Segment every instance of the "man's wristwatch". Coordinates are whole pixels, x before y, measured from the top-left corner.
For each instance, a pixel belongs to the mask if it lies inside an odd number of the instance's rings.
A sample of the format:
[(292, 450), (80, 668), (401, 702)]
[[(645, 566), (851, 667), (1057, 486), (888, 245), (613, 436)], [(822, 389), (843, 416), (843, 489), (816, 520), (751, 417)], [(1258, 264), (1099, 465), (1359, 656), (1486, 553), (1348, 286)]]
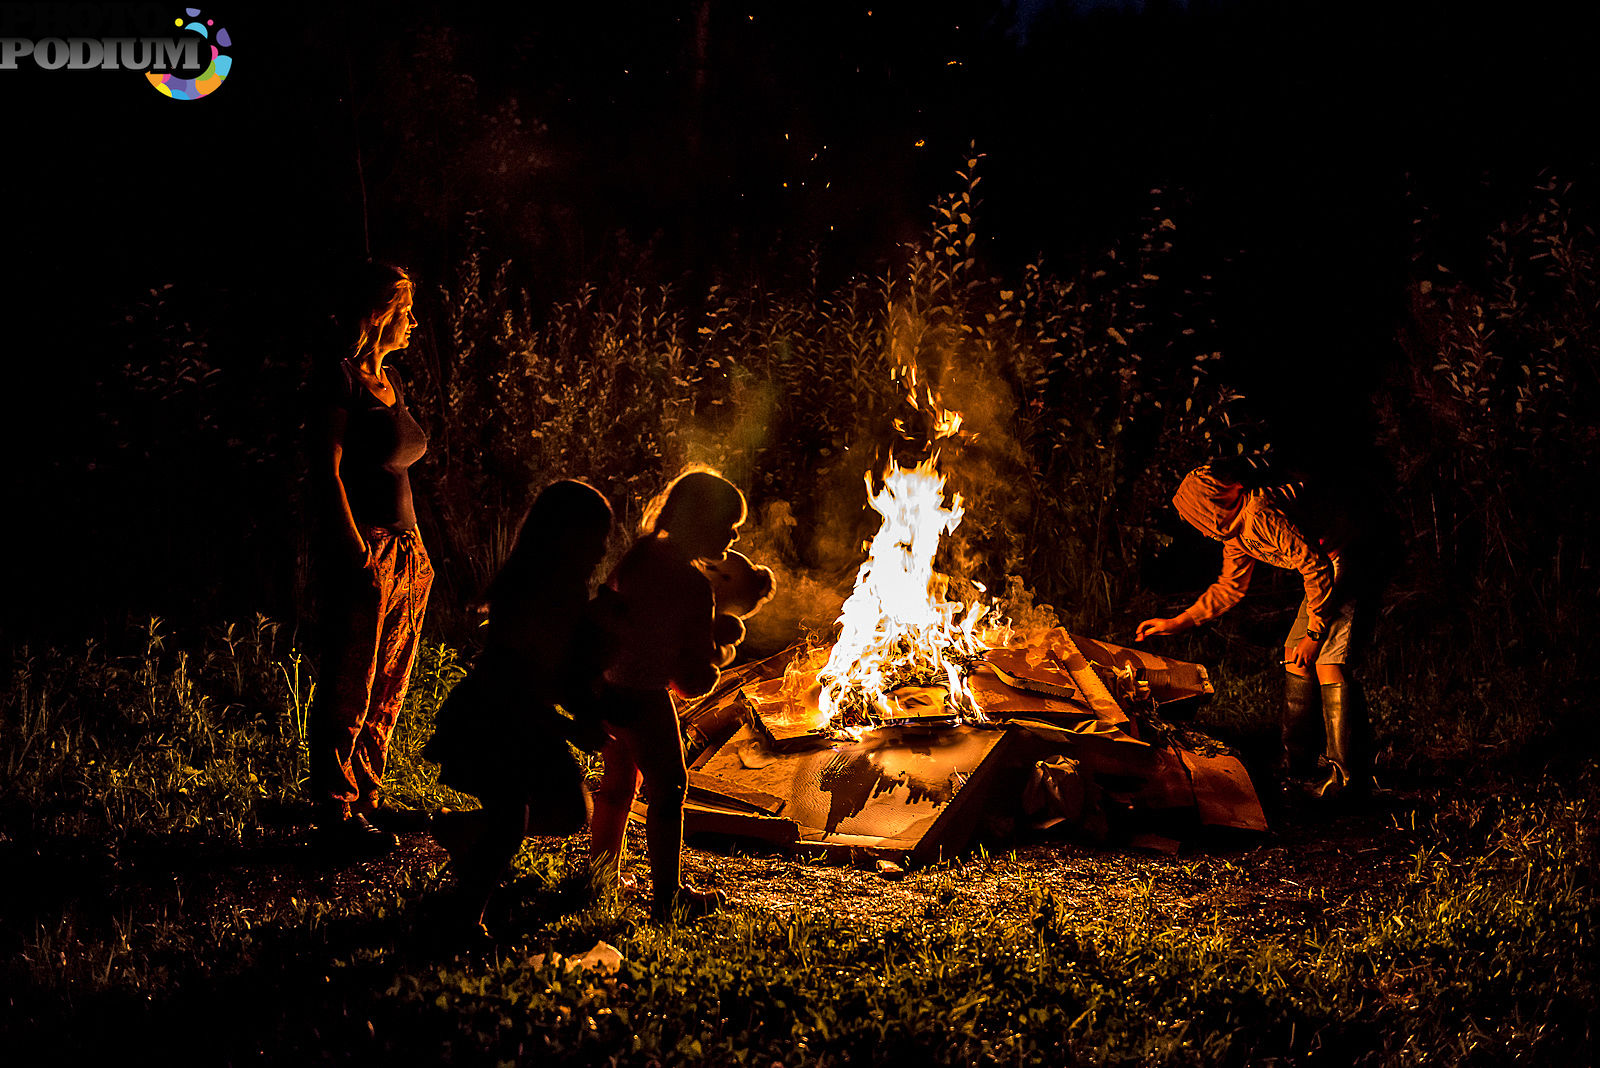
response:
[(1321, 643), (1325, 637), (1325, 632), (1308, 628), (1306, 631), (1306, 637), (1310, 638), (1313, 642)]

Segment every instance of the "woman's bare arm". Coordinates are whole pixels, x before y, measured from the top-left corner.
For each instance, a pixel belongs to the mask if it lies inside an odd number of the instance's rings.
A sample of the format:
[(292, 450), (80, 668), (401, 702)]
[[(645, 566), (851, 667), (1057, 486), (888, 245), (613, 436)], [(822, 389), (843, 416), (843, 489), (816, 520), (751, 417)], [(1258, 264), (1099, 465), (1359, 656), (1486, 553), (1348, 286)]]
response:
[(370, 562), (370, 547), (361, 533), (350, 506), (346, 489), (341, 474), (345, 435), (348, 423), (348, 412), (342, 408), (331, 408), (326, 416), (326, 436), (324, 455), (329, 461), (327, 473), (330, 478), (335, 514), (344, 533), (346, 542), (355, 558), (365, 566)]

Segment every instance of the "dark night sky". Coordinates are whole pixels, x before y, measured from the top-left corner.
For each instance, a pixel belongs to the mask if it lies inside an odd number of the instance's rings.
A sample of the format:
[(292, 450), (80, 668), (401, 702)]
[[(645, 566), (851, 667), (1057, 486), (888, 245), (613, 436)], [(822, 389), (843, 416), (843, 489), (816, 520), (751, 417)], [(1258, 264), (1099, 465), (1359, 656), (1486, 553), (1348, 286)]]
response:
[[(948, 178), (970, 138), (989, 156), (993, 255), (1015, 262), (1041, 251), (1062, 255), (1124, 231), (1150, 184), (1179, 181), (1202, 198), (1207, 219), (1265, 258), (1255, 281), (1299, 274), (1312, 292), (1388, 285), (1399, 191), (1408, 172), (1442, 198), (1467, 198), (1482, 169), (1587, 168), (1592, 153), (1570, 114), (1595, 85), (1578, 35), (1525, 13), (1455, 4), (1303, 6), (1289, 19), (1274, 4), (1140, 5), (1146, 14), (1108, 15), (1117, 5), (1026, 3), (1027, 47), (1019, 50), (1014, 17), (962, 17), (982, 5), (831, 5), (711, 2), (703, 63), (696, 52), (696, 3), (618, 5), (586, 13), (539, 4), (507, 16), (475, 5), (353, 5), (336, 10), (268, 4), (215, 13), (233, 29), (235, 72), (217, 96), (188, 104), (165, 99), (129, 72), (3, 71), (0, 100), (7, 117), (7, 258), (17, 310), (86, 310), (160, 280), (283, 287), (273, 300), (295, 300), (286, 270), (312, 278), (326, 261), (363, 252), (352, 90), (378, 251), (426, 260), (459, 220), (418, 221), (430, 205), (404, 201), (409, 175), (437, 161), (405, 153), (383, 108), (419, 41), (448, 42), (455, 73), (471, 74), (477, 119), (516, 99), (530, 154), (500, 181), (484, 175), (441, 194), (432, 214), (508, 198), (550, 206), (526, 235), (507, 234), (509, 250), (545, 264), (552, 285), (571, 284), (619, 225), (645, 238), (657, 231), (688, 261), (718, 256), (711, 232), (739, 228), (756, 248), (779, 233), (831, 242), (843, 270), (869, 268), (922, 225), (922, 205)], [(411, 112), (450, 111), (449, 86), (412, 86)], [(30, 324), (45, 344), (60, 323)]]
[[(54, 308), (65, 270), (94, 300), (149, 281), (279, 273), (282, 264), (362, 251), (351, 90), (355, 89), (377, 245), (413, 257), (438, 231), (405, 222), (428, 206), (391, 200), (405, 185), (390, 179), (427, 161), (402, 158), (375, 94), (390, 89), (418, 41), (449, 41), (458, 71), (473, 76), (479, 117), (516, 98), (526, 124), (544, 123), (521, 174), (452, 195), (560, 200), (575, 218), (588, 252), (526, 244), (519, 253), (562, 256), (569, 271), (593, 258), (595, 235), (622, 224), (646, 237), (658, 228), (690, 255), (708, 255), (708, 239), (690, 235), (734, 216), (745, 227), (824, 237), (830, 224), (855, 236), (840, 257), (866, 267), (922, 225), (921, 205), (948, 177), (969, 138), (989, 154), (991, 219), (1001, 257), (1063, 252), (1119, 231), (1150, 184), (1179, 181), (1203, 195), (1216, 220), (1275, 257), (1327, 255), (1360, 266), (1363, 223), (1378, 230), (1407, 171), (1450, 197), (1471, 186), (1481, 168), (1583, 167), (1591, 151), (1570, 114), (1594, 89), (1578, 36), (1519, 12), (1462, 6), (1340, 5), (1286, 20), (1275, 5), (1211, 4), (1222, 13), (1184, 14), (1198, 5), (1124, 5), (1168, 14), (1106, 16), (1117, 5), (1026, 3), (1028, 48), (1008, 50), (995, 42), (1018, 36), (1014, 18), (961, 20), (961, 4), (880, 7), (711, 1), (703, 89), (696, 96), (695, 3), (614, 5), (588, 14), (536, 5), (508, 17), (471, 5), (354, 5), (337, 10), (269, 4), (215, 13), (234, 30), (234, 75), (216, 97), (187, 104), (164, 99), (129, 72), (3, 71), (0, 100), (7, 118), (8, 261), (15, 281)], [(432, 87), (421, 87), (410, 108), (428, 109)], [(698, 156), (682, 143), (691, 126), (702, 142)]]
[(497, 249), (516, 258), (539, 294), (558, 297), (607, 261), (619, 231), (654, 244), (664, 277), (764, 271), (814, 242), (834, 275), (879, 269), (926, 226), (926, 203), (950, 183), (970, 140), (986, 153), (988, 258), (1003, 272), (1042, 252), (1058, 264), (1131, 232), (1153, 186), (1189, 190), (1191, 255), (1235, 258), (1216, 300), (1236, 378), (1277, 424), (1279, 440), (1311, 451), (1373, 385), (1391, 346), (1408, 269), (1408, 185), (1442, 213), (1465, 250), (1542, 167), (1584, 180), (1596, 161), (1585, 115), (1597, 97), (1589, 39), (1571, 22), (1524, 5), (1200, 2), (1129, 5), (1028, 1), (1018, 10), (977, 2), (850, 4), (654, 0), (587, 8), (537, 3), (514, 9), (468, 4), (243, 5), (210, 11), (233, 35), (234, 73), (213, 97), (188, 103), (166, 99), (129, 71), (0, 71), (6, 283), (0, 297), (8, 355), (9, 444), (29, 457), (52, 450), (49, 433), (70, 434), (99, 373), (120, 354), (109, 328), (147, 288), (173, 282), (176, 303), (209, 328), (222, 365), (310, 350), (326, 322), (328, 281), (364, 251), (360, 149), (374, 251), (421, 269), (425, 282), (460, 250), (464, 212), (481, 207)]

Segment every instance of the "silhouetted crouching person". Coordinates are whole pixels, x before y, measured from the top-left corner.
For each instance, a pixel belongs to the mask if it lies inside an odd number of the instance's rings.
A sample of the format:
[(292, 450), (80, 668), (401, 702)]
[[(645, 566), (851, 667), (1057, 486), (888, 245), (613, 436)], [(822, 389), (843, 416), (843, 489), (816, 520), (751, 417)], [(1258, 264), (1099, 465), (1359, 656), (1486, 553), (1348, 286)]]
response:
[(671, 691), (686, 697), (702, 695), (715, 687), (720, 669), (732, 660), (736, 646), (717, 642), (711, 584), (694, 562), (724, 560), (747, 513), (744, 497), (734, 485), (713, 472), (701, 470), (680, 475), (647, 510), (639, 537), (607, 581), (620, 600), (616, 659), (608, 670), (601, 711), (610, 737), (603, 750), (604, 774), (595, 796), (590, 854), (597, 877), (615, 879), (619, 873), (627, 818), (641, 781), (647, 794), (646, 843), (652, 878), (652, 915), (658, 922), (670, 920), (676, 913), (701, 913), (716, 907), (721, 895), (682, 883), (680, 858), (687, 776), (682, 739)]
[[(1208, 465), (1187, 474), (1172, 500), (1184, 521), (1224, 545), (1221, 575), (1184, 613), (1172, 618), (1145, 620), (1137, 626), (1136, 639), (1188, 630), (1229, 610), (1244, 597), (1256, 562), (1298, 571), (1306, 592), (1285, 643), (1285, 701), (1281, 718), (1280, 774), (1285, 780), (1317, 778), (1311, 789), (1321, 797), (1364, 795), (1372, 788), (1372, 746), (1369, 720), (1360, 685), (1350, 671), (1368, 611), (1376, 605), (1378, 568), (1362, 552), (1371, 537), (1357, 537), (1369, 527), (1350, 511), (1313, 500), (1299, 483), (1253, 488)], [(1322, 774), (1318, 775), (1318, 757), (1325, 749)]]
[(606, 498), (586, 483), (560, 480), (542, 491), (529, 510), (512, 551), (487, 592), (490, 611), (486, 644), (471, 672), (454, 688), (436, 717), (436, 730), (422, 754), (440, 765), (440, 781), (482, 801), (479, 811), (442, 814), (434, 819), (433, 834), (450, 853), (461, 906), (457, 918), (467, 933), (486, 936), (481, 920), (490, 896), (528, 834), (570, 835), (584, 828), (590, 811), (582, 770), (568, 742), (575, 737), (594, 750), (603, 743), (594, 702), (608, 650), (607, 628), (589, 599), (589, 580), (604, 556), (614, 519)]
[(374, 825), (390, 736), (406, 694), (434, 572), (418, 533), (408, 470), (427, 450), (425, 432), (408, 411), (397, 376), (384, 364), (389, 353), (406, 347), (415, 324), (411, 279), (399, 268), (376, 264), (368, 269), (360, 335), (355, 351), (335, 369), (322, 404), (324, 507), (329, 516), (317, 562), (323, 640), (317, 689), (310, 715), (310, 787), (316, 807), (319, 842), (336, 853), (354, 855), (383, 853), (397, 844), (394, 835)]

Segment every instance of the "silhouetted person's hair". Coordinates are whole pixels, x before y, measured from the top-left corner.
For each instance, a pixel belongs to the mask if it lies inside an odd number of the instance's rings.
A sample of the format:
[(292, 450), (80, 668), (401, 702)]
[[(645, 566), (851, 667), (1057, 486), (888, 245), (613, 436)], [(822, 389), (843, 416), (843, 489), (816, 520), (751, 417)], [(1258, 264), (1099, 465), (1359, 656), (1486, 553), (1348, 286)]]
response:
[(359, 326), (359, 335), (353, 355), (358, 358), (375, 344), (392, 318), (397, 313), (403, 298), (413, 296), (413, 283), (409, 273), (403, 268), (390, 263), (374, 262), (363, 265), (352, 281), (349, 306)]
[(1275, 456), (1271, 457), (1255, 454), (1227, 456), (1210, 461), (1207, 465), (1215, 477), (1222, 481), (1238, 484), (1250, 491), (1304, 481), (1325, 484), (1329, 481), (1325, 471), (1320, 477), (1313, 471)]
[(673, 530), (674, 525), (684, 522), (707, 525), (721, 521), (730, 526), (740, 525), (747, 517), (747, 505), (742, 492), (728, 480), (710, 468), (696, 468), (681, 474), (648, 504), (640, 525), (641, 535)]
[(530, 585), (546, 582), (552, 569), (579, 571), (587, 577), (599, 563), (614, 521), (608, 500), (593, 486), (579, 480), (561, 480), (548, 485), (535, 499), (524, 518), (511, 553), (491, 583), (486, 596), (492, 613), (497, 600), (527, 595)]

